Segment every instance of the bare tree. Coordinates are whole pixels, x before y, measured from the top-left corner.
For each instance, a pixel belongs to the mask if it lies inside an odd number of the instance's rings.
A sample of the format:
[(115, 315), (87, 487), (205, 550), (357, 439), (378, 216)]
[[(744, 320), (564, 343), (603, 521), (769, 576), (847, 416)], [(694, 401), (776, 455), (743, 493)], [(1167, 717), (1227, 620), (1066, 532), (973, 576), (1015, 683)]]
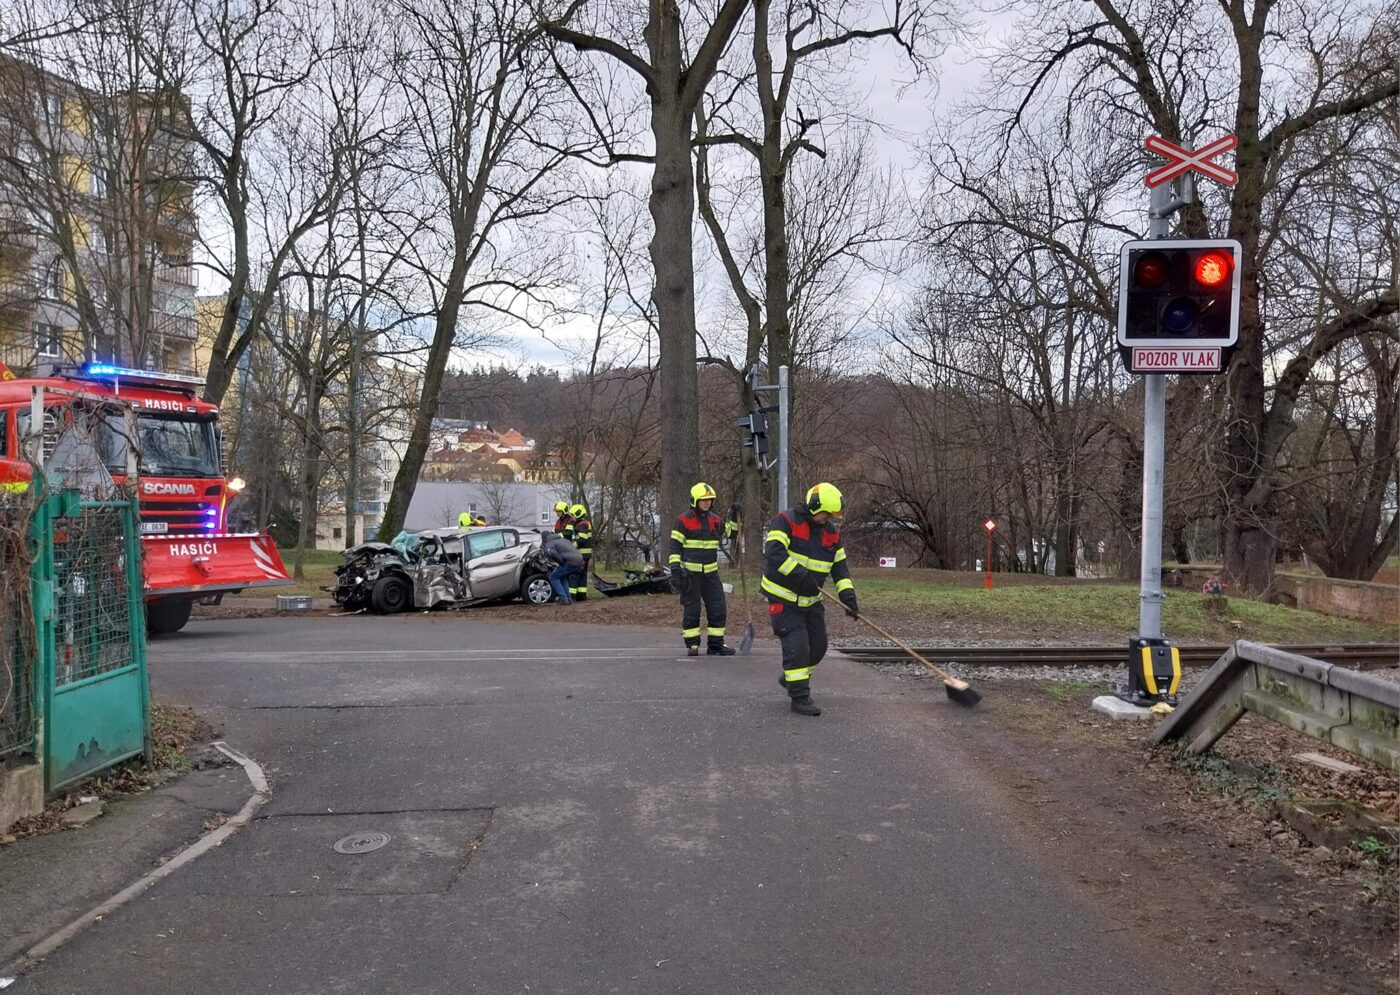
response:
[(553, 67), (530, 5), (522, 0), (463, 5), (440, 0), (424, 3), (387, 0), (385, 15), (400, 39), (390, 69), (408, 123), (400, 172), (405, 197), (415, 198), (423, 231), (412, 247), (411, 267), (422, 276), (433, 326), (421, 373), (420, 391), (411, 434), (379, 531), (382, 539), (401, 529), (430, 440), (444, 376), (453, 349), (489, 343), (487, 330), (462, 326), (467, 314), (520, 313), (551, 274), (556, 258), (528, 241), (527, 226), (548, 218), (578, 196), (557, 173), (592, 146), (573, 121), (573, 104)]
[[(1043, 114), (1093, 119), (1102, 143), (1118, 141), (1127, 156), (1149, 131), (1189, 146), (1213, 131), (1232, 131), (1240, 140), (1235, 165), (1239, 180), (1221, 205), (1228, 219), (1223, 229), (1243, 244), (1241, 337), (1227, 379), (1229, 422), (1220, 462), (1224, 494), (1222, 544), (1226, 574), (1237, 590), (1268, 592), (1279, 547), (1279, 457), (1292, 430), (1298, 395), (1320, 360), (1347, 340), (1374, 332), (1376, 322), (1397, 311), (1394, 246), (1352, 273), (1346, 287), (1305, 332), (1288, 329), (1273, 307), (1266, 275), (1276, 261), (1274, 237), (1302, 178), (1343, 150), (1308, 142), (1320, 128), (1374, 118), (1400, 94), (1394, 3), (1340, 0), (1319, 4), (1240, 3), (1229, 0), (1199, 5), (1159, 2), (1131, 6), (1112, 0), (1069, 6), (1044, 0), (1035, 4), (1019, 28), (1021, 43), (1001, 56), (994, 69), (1007, 120), (1013, 129)], [(1205, 214), (1196, 210), (1182, 220), (1186, 231), (1206, 230)], [(1234, 50), (1224, 53), (1207, 39), (1233, 38)]]
[[(681, 508), (699, 470), (698, 397), (693, 236), (695, 205), (694, 170), (691, 154), (693, 115), (750, 0), (722, 0), (689, 59), (683, 37), (683, 15), (677, 0), (647, 0), (647, 18), (639, 33), (646, 47), (643, 54), (605, 32), (606, 18), (585, 0), (573, 0), (559, 17), (541, 21), (548, 34), (581, 50), (604, 54), (638, 77), (644, 85), (649, 103), (653, 156), (611, 152), (609, 161), (644, 159), (654, 164), (649, 207), (653, 223), (650, 253), (655, 279), (653, 293), (658, 322), (661, 405), (661, 506)], [(594, 15), (589, 30), (579, 26), (584, 14)], [(628, 18), (619, 16), (617, 27), (630, 27)]]

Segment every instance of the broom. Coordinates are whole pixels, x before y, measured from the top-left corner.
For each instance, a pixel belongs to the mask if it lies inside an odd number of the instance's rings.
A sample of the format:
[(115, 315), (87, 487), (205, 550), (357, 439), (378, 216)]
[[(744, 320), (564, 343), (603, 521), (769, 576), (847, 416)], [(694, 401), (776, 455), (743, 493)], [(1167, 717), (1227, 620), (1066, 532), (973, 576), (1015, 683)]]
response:
[[(942, 679), (948, 698), (957, 704), (971, 708), (979, 702), (982, 696), (966, 681), (953, 677), (925, 658), (912, 648), (861, 613), (855, 617), (866, 624), (933, 672)], [(846, 610), (838, 598), (822, 587), (820, 593)]]
[[(731, 555), (737, 550), (738, 566), (742, 598), (748, 614), (748, 621), (737, 651), (742, 655), (746, 655), (750, 653), (755, 636), (752, 604), (747, 596), (746, 573), (744, 558), (742, 513), (734, 517), (740, 524), (740, 529), (731, 540)], [(737, 504), (733, 510), (738, 510)]]

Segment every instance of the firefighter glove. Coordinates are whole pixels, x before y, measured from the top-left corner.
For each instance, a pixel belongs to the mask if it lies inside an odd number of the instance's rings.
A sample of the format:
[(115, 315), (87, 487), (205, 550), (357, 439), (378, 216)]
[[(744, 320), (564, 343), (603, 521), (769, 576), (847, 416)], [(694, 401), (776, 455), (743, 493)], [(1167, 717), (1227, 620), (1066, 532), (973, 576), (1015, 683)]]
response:
[(859, 619), (858, 603), (857, 598), (853, 590), (846, 590), (839, 593), (839, 599), (845, 607), (847, 615), (854, 619)]
[(683, 566), (677, 565), (672, 568), (673, 583), (678, 594), (683, 598), (688, 595), (691, 583), (691, 579), (688, 571)]

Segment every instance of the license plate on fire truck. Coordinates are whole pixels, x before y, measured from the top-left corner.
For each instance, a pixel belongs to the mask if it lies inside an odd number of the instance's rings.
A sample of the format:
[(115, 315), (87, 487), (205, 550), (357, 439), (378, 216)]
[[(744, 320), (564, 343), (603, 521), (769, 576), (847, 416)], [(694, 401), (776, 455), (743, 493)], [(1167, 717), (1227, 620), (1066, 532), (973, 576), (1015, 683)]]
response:
[(168, 532), (168, 523), (162, 522), (143, 522), (141, 525), (141, 534), (162, 534)]

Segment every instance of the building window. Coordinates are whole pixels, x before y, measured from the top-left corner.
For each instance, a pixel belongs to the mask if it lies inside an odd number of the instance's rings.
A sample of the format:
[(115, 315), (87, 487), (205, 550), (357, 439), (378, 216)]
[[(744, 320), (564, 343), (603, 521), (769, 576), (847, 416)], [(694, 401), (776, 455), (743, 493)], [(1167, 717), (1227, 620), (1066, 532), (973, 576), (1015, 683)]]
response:
[(92, 167), (90, 174), (90, 193), (94, 196), (104, 196), (106, 192), (107, 182), (105, 169), (98, 167)]
[(62, 260), (55, 258), (45, 274), (45, 290), (54, 298), (60, 300), (66, 299), (66, 270)]
[(333, 535), (333, 539), (339, 540), (343, 538), (343, 529), (340, 527), (336, 527), (332, 529)]
[(105, 232), (100, 226), (94, 224), (87, 232), (87, 242), (89, 250), (95, 253), (105, 254), (107, 250), (107, 242)]
[(42, 97), (40, 103), (40, 114), (46, 122), (56, 124), (60, 122), (62, 113), (62, 98), (54, 93)]
[(62, 357), (62, 332), (59, 326), (43, 322), (35, 324), (35, 345), (37, 357), (41, 359), (57, 359)]

